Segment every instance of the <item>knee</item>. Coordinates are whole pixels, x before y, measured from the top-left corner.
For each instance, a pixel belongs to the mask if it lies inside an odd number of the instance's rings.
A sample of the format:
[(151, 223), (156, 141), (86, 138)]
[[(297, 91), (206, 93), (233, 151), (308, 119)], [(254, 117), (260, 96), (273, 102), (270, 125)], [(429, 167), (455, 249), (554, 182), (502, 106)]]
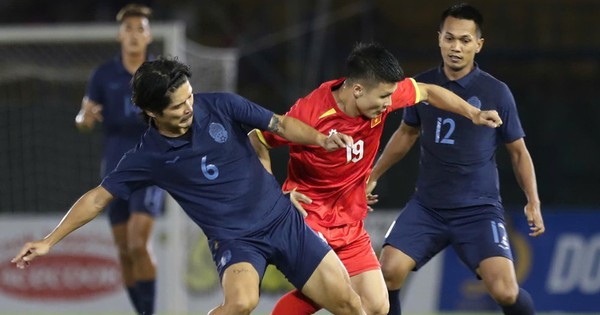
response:
[(368, 315), (387, 315), (389, 311), (389, 301), (386, 297), (386, 299), (381, 298), (383, 299), (379, 299), (379, 301), (367, 303), (365, 300), (362, 306), (363, 306), (363, 308)]
[(359, 295), (353, 292), (348, 298), (342, 301), (341, 302), (339, 306), (341, 311), (338, 313), (343, 314), (356, 314), (362, 310), (362, 304)]
[(226, 314), (247, 315), (251, 313), (255, 309), (258, 304), (258, 296), (254, 297), (247, 296), (245, 297), (238, 297), (230, 301), (225, 301), (223, 307)]
[(519, 292), (518, 286), (508, 285), (498, 284), (500, 285), (495, 285), (491, 287), (490, 293), (491, 297), (501, 306), (507, 306), (512, 305), (516, 303)]
[(388, 290), (396, 290), (401, 288), (403, 284), (405, 277), (408, 272), (400, 269), (394, 266), (391, 266), (384, 264), (380, 267)]
[(145, 241), (141, 240), (131, 239), (127, 247), (127, 254), (133, 257), (139, 257), (143, 255), (147, 255), (149, 253), (148, 249), (148, 245)]

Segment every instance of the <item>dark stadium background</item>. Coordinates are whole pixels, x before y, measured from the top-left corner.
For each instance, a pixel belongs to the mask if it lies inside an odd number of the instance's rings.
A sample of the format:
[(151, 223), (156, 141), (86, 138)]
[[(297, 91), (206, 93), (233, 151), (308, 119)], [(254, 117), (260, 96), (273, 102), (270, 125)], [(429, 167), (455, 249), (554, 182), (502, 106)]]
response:
[[(544, 208), (550, 209), (564, 206), (600, 209), (600, 129), (598, 123), (600, 116), (600, 102), (597, 97), (600, 77), (600, 0), (525, 0), (485, 1), (469, 1), (484, 13), (484, 48), (477, 58), (481, 67), (509, 85), (515, 97), (527, 136), (526, 141), (535, 163), (540, 196)], [(242, 95), (277, 112), (285, 112), (295, 99), (309, 92), (323, 81), (340, 76), (345, 58), (356, 41), (379, 41), (397, 56), (409, 76), (437, 65), (440, 60), (436, 34), (440, 12), (454, 1), (340, 0), (305, 1), (301, 0), (261, 1), (257, 0), (223, 0), (195, 1), (157, 0), (139, 2), (148, 4), (155, 9), (155, 21), (178, 20), (186, 21), (188, 38), (205, 45), (221, 47), (239, 47), (240, 53), (237, 92)], [(0, 5), (0, 25), (50, 23), (113, 22), (116, 11), (127, 1), (17, 0), (1, 0)], [(379, 183), (380, 208), (397, 208), (404, 204), (413, 189), (418, 164), (418, 149), (414, 150)], [(498, 155), (502, 194), (508, 209), (521, 209), (526, 201), (516, 182), (505, 149), (500, 149)], [(274, 170), (281, 182), (285, 174), (286, 150), (274, 150)], [(388, 120), (382, 142), (382, 148), (401, 120), (401, 112), (397, 112)], [(90, 181), (89, 188), (98, 182)]]

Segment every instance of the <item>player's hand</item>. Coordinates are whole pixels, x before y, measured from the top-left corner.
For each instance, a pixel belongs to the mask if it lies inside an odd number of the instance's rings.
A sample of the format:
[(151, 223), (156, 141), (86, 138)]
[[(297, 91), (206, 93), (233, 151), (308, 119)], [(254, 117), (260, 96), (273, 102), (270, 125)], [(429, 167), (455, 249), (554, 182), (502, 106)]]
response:
[(477, 125), (481, 125), (486, 126), (491, 128), (495, 128), (500, 127), (503, 123), (497, 111), (495, 110), (486, 110), (484, 111), (480, 111), (473, 119), (473, 123)]
[(531, 233), (529, 233), (529, 236), (536, 237), (544, 233), (545, 232), (545, 228), (542, 216), (539, 202), (535, 203), (530, 202), (525, 206), (524, 211)]
[(76, 123), (79, 129), (84, 130), (92, 130), (96, 122), (102, 122), (103, 120), (102, 109), (104, 108), (100, 104), (93, 102), (86, 97), (83, 100), (81, 109), (76, 117)]
[(284, 192), (285, 194), (290, 193), (290, 200), (297, 210), (301, 213), (303, 217), (306, 217), (308, 214), (304, 208), (303, 207), (301, 203), (310, 204), (312, 203), (312, 199), (301, 193), (296, 191), (296, 188), (292, 189), (294, 190), (288, 192)]
[(372, 193), (375, 188), (377, 184), (377, 182), (378, 181), (369, 179), (366, 186), (366, 192), (365, 190), (367, 201), (368, 208), (369, 213), (375, 210), (370, 206), (377, 203), (378, 201), (378, 195), (376, 194), (372, 194)]
[(326, 138), (326, 139), (323, 146), (326, 150), (330, 152), (339, 149), (353, 146), (353, 139), (349, 136), (341, 133), (333, 132)]
[(11, 260), (11, 263), (15, 263), (19, 269), (23, 269), (29, 266), (30, 262), (37, 257), (47, 254), (50, 248), (50, 247), (45, 241), (41, 240), (40, 241), (30, 242), (26, 243), (22, 248), (18, 254)]

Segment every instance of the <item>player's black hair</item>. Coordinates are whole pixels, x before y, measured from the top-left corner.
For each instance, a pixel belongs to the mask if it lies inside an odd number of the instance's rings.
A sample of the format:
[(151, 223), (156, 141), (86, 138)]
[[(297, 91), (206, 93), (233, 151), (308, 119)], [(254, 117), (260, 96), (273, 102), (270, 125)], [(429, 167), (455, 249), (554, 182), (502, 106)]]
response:
[(403, 71), (396, 57), (378, 43), (362, 43), (358, 42), (355, 46), (346, 61), (346, 76), (348, 81), (365, 81), (362, 83), (392, 83), (400, 81), (405, 78)]
[(190, 67), (173, 58), (158, 57), (158, 59), (144, 62), (135, 73), (132, 82), (132, 89), (133, 93), (132, 98), (133, 103), (142, 110), (147, 122), (149, 118), (144, 111), (149, 111), (161, 115), (164, 109), (170, 105), (171, 100), (170, 95), (187, 81), (191, 76), (191, 72)]
[(445, 21), (448, 16), (458, 19), (470, 20), (476, 24), (477, 37), (481, 38), (483, 33), (483, 17), (479, 10), (472, 6), (466, 3), (460, 3), (451, 6), (442, 13), (439, 29), (441, 31), (443, 27)]

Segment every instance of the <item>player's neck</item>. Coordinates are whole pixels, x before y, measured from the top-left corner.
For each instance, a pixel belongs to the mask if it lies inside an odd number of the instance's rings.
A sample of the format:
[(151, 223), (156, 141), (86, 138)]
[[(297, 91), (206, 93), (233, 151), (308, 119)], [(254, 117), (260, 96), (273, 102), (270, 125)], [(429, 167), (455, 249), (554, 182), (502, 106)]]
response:
[(444, 73), (448, 79), (452, 81), (456, 81), (461, 79), (470, 73), (474, 68), (474, 64), (470, 64), (472, 65), (463, 68), (459, 70), (454, 70), (445, 65), (444, 65), (443, 69)]
[(351, 90), (347, 86), (345, 81), (340, 88), (336, 90), (332, 91), (333, 96), (338, 106), (342, 112), (351, 117), (356, 117), (361, 115), (356, 106), (356, 101), (353, 94)]
[(121, 57), (122, 55), (122, 62), (124, 67), (129, 73), (134, 74), (137, 69), (142, 65), (142, 63), (146, 61), (146, 54), (144, 53), (138, 53), (134, 54), (122, 52)]

